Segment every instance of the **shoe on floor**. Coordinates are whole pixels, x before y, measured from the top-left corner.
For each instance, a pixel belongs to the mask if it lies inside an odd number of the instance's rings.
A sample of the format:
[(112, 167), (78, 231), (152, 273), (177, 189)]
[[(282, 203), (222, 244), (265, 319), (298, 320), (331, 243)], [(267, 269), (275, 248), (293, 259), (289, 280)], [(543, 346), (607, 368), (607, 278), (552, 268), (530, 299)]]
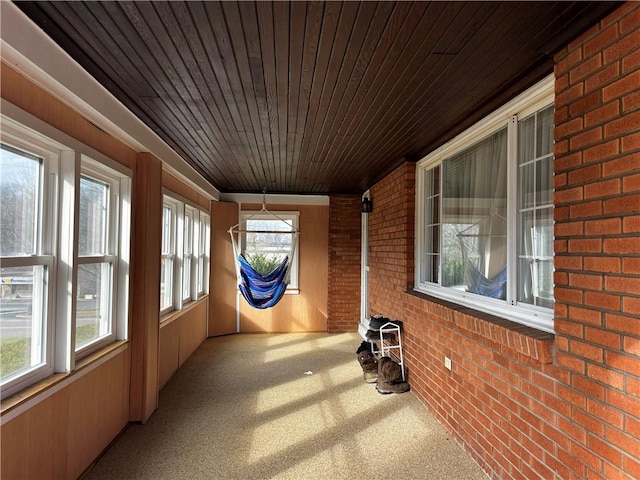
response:
[(358, 355), (358, 360), (362, 368), (363, 372), (364, 381), (367, 383), (376, 383), (378, 376), (378, 362), (376, 358), (370, 350), (362, 350)]
[(392, 383), (388, 382), (384, 382), (376, 381), (376, 390), (381, 394), (390, 394), (394, 393), (398, 394), (407, 392), (411, 389), (407, 382), (403, 381)]
[(399, 381), (403, 381), (402, 374), (402, 370), (399, 364), (391, 359), (392, 358), (386, 356), (379, 359), (378, 364), (378, 380), (381, 382), (390, 383), (394, 383)]
[(402, 370), (399, 364), (391, 359), (390, 357), (382, 357), (378, 362), (378, 374), (376, 382), (376, 389), (380, 394), (403, 393), (409, 391), (409, 385), (402, 377)]

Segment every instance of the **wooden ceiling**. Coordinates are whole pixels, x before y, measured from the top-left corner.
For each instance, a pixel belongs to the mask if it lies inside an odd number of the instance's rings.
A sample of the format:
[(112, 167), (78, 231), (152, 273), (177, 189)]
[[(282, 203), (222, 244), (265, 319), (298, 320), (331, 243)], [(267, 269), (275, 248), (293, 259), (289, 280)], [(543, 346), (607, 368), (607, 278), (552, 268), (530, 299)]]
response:
[(92, 75), (221, 192), (320, 193), (361, 193), (406, 159), (415, 161), (552, 71), (552, 54), (615, 7), (618, 2), (291, 2), (207, 1), (59, 2), (16, 2), (19, 7)]

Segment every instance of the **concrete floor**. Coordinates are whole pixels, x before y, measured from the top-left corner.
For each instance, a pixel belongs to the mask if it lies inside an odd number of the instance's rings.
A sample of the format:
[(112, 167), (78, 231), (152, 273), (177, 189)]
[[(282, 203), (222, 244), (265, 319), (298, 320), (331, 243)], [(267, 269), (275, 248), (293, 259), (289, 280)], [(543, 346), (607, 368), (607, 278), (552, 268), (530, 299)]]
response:
[(161, 391), (159, 408), (145, 425), (132, 424), (88, 473), (87, 479), (333, 479), (469, 479), (486, 480), (487, 476), (447, 433), (411, 393), (383, 395), (377, 393), (374, 384), (365, 384), (355, 352), (361, 340), (357, 334), (259, 334), (226, 336), (206, 340)]

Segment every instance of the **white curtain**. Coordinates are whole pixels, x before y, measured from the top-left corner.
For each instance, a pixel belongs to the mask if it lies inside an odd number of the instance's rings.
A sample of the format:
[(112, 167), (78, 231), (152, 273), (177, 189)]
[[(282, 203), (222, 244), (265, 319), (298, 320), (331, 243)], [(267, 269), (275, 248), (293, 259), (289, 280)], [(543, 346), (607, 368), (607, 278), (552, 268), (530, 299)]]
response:
[(505, 272), (507, 256), (506, 249), (507, 166), (507, 130), (505, 128), (455, 156), (445, 160), (443, 164), (443, 199), (442, 222), (443, 233), (442, 264), (442, 286), (456, 287), (484, 295), (503, 297), (503, 293), (497, 294), (478, 291), (470, 284), (468, 268), (472, 267), (485, 279), (491, 279)]

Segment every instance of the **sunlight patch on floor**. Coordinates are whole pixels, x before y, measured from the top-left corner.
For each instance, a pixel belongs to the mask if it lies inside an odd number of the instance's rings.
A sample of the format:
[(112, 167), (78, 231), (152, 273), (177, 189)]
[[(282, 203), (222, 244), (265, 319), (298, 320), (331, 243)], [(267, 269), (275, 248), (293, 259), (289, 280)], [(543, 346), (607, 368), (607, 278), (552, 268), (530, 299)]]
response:
[(253, 434), (255, 438), (247, 460), (253, 462), (269, 456), (277, 455), (294, 447), (299, 443), (308, 441), (315, 436), (321, 434), (323, 430), (336, 424), (336, 420), (323, 404), (315, 404), (295, 411), (287, 415), (282, 416), (273, 421), (264, 423), (255, 428)]
[(255, 414), (262, 414), (271, 410), (277, 410), (282, 408), (289, 404), (295, 403), (308, 396), (317, 394), (323, 390), (323, 385), (306, 376), (301, 371), (300, 378), (262, 390), (256, 395), (256, 401)]

